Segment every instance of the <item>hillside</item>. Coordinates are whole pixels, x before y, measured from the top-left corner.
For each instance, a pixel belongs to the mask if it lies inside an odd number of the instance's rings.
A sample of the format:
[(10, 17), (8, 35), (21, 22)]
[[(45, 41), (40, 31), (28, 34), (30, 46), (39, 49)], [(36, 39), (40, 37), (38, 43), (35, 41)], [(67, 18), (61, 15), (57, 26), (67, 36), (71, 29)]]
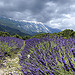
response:
[[(62, 31), (58, 29), (54, 29), (43, 24), (43, 23), (40, 23), (40, 22), (33, 22), (33, 21), (15, 21), (16, 20), (9, 19), (4, 17), (0, 17), (0, 25), (7, 26), (14, 29), (15, 32), (17, 31), (18, 32), (20, 31), (21, 32), (25, 33), (25, 34), (29, 34), (29, 35), (35, 35), (35, 34), (39, 34), (39, 33), (54, 33), (55, 32), (57, 33), (58, 32)], [(15, 29), (18, 29), (15, 31)], [(18, 31), (18, 30), (20, 30)]]
[(10, 35), (14, 35), (17, 34), (21, 36), (25, 36), (30, 35), (25, 33), (24, 33), (17, 29), (11, 28), (7, 26), (1, 25), (0, 26), (0, 31), (8, 32)]

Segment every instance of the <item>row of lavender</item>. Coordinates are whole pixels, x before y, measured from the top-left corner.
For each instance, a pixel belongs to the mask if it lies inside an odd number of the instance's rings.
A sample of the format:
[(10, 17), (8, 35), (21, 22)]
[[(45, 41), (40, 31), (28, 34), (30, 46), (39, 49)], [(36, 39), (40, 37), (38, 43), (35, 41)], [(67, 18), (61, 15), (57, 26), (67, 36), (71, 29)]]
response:
[(44, 38), (41, 37), (40, 39), (36, 38), (26, 40), (24, 49), (23, 50), (22, 52), (21, 50), (20, 63), (22, 69), (20, 70), (22, 71), (24, 75), (65, 75), (69, 74), (67, 75), (72, 75), (75, 71), (75, 66), (74, 68), (75, 64), (75, 60), (74, 57), (75, 59), (75, 54), (74, 50), (75, 46), (75, 39), (69, 38), (71, 39), (64, 39), (61, 37), (57, 38), (56, 36), (49, 37), (48, 35), (48, 37), (44, 37)]
[(19, 38), (9, 37), (0, 37), (0, 66), (2, 64), (1, 61), (2, 63), (4, 59), (8, 56), (10, 56), (14, 54), (18, 54), (17, 53), (21, 48), (23, 45), (24, 40), (18, 39)]
[(3, 59), (5, 58), (7, 53), (11, 54), (12, 52), (16, 52), (15, 53), (19, 51), (19, 49), (23, 49), (23, 51), (21, 51), (20, 62), (21, 67), (22, 65), (21, 69), (22, 67), (21, 71), (22, 71), (24, 75), (53, 75), (51, 74), (56, 75), (54, 74), (58, 75), (71, 74), (69, 75), (73, 74), (74, 71), (75, 73), (75, 67), (74, 69), (75, 63), (74, 65), (75, 61), (75, 58), (74, 60), (75, 54), (75, 53), (72, 47), (75, 47), (73, 44), (75, 44), (75, 39), (69, 38), (71, 39), (64, 39), (61, 37), (58, 38), (54, 36), (50, 37), (41, 38), (43, 37), (39, 38), (41, 39), (35, 38), (29, 39), (25, 41), (25, 47), (24, 44), (24, 40), (19, 39), (12, 37), (0, 37), (0, 64), (2, 60)]

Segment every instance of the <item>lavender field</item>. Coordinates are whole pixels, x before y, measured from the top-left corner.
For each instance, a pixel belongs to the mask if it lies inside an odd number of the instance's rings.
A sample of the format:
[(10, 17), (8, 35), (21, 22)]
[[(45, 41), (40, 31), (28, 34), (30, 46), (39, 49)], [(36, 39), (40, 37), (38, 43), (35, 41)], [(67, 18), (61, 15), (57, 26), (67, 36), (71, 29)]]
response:
[[(0, 37), (0, 67), (2, 67), (3, 62), (8, 58), (6, 57), (13, 58), (11, 59), (18, 57), (19, 61), (18, 64), (21, 66), (19, 67), (16, 66), (18, 71), (18, 73), (15, 73), (15, 74), (11, 72), (6, 75), (11, 75), (9, 74), (14, 75), (75, 75), (74, 72), (75, 74), (75, 40), (74, 38), (64, 39), (63, 37), (51, 36), (44, 36), (46, 37), (36, 38), (35, 38), (24, 40), (12, 37)], [(15, 64), (14, 60), (12, 63), (14, 62)], [(20, 72), (22, 73), (19, 73)]]
[(75, 75), (75, 0), (0, 0), (0, 75)]

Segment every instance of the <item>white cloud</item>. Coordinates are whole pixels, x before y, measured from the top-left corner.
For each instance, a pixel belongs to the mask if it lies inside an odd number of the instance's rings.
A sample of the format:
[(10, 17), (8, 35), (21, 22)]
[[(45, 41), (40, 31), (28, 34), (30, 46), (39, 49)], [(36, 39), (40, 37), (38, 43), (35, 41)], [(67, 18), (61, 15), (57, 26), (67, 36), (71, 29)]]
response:
[(4, 5), (4, 3), (2, 2), (0, 2), (0, 7), (3, 7)]
[(64, 16), (66, 17), (64, 18), (56, 19), (50, 20), (52, 21), (47, 22), (47, 25), (51, 26), (49, 27), (57, 28), (62, 30), (67, 29), (71, 29), (75, 30), (75, 17), (70, 17), (72, 16), (68, 14)]
[(38, 24), (42, 24), (43, 26), (43, 23), (41, 22), (33, 21), (21, 20), (20, 21), (24, 22), (28, 22)]
[(69, 14), (63, 14), (63, 16), (67, 18), (71, 18), (71, 15)]

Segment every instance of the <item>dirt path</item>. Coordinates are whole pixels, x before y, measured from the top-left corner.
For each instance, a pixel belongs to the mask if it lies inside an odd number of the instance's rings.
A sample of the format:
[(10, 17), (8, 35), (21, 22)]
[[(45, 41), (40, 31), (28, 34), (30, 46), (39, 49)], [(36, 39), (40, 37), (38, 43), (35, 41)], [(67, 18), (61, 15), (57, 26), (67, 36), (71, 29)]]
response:
[(8, 57), (7, 57), (5, 61), (4, 59), (3, 65), (4, 63), (4, 67), (1, 67), (0, 70), (0, 75), (22, 75), (20, 74), (24, 75), (16, 68), (20, 68), (19, 62), (19, 58), (17, 57), (16, 57), (13, 59), (12, 59)]

